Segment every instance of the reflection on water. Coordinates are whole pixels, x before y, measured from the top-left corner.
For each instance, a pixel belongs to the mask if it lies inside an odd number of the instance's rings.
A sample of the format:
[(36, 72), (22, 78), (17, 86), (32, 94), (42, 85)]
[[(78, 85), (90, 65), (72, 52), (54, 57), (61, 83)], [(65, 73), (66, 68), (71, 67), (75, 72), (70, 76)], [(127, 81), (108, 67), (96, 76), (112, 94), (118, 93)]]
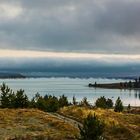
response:
[(115, 100), (119, 97), (121, 98), (125, 106), (126, 104), (126, 107), (129, 103), (132, 106), (140, 106), (140, 90), (129, 90), (111, 89), (91, 88), (88, 87), (89, 82), (90, 83), (94, 83), (95, 81), (99, 83), (109, 83), (124, 82), (124, 80), (118, 79), (120, 80), (112, 79), (96, 79), (92, 78), (88, 79), (81, 79), (77, 78), (73, 79), (69, 78), (39, 78), (33, 79), (35, 78), (32, 78), (28, 79), (0, 79), (0, 83), (4, 82), (10, 86), (13, 90), (24, 89), (26, 93), (30, 99), (38, 92), (42, 95), (51, 94), (57, 96), (64, 94), (65, 94), (71, 102), (74, 95), (77, 99), (79, 101), (83, 99), (83, 97), (87, 97), (88, 101), (93, 104), (97, 98), (101, 97), (99, 96), (104, 96), (111, 99), (115, 102)]
[[(135, 98), (140, 100), (140, 89), (136, 89), (126, 90), (126, 89), (123, 91), (127, 92), (128, 90), (128, 93), (129, 97), (134, 96)], [(133, 95), (133, 93), (134, 93), (134, 94)]]
[[(140, 89), (130, 89), (132, 90), (124, 89), (108, 89), (98, 88), (94, 88), (95, 92), (98, 94), (100, 94), (100, 92), (103, 93), (104, 91), (104, 94), (100, 96), (106, 96), (104, 97), (109, 98), (111, 99), (115, 102), (118, 96), (119, 97), (122, 99), (122, 100), (125, 106), (127, 106), (129, 104), (132, 106), (140, 106)], [(110, 96), (109, 92), (111, 92), (111, 96)], [(108, 92), (106, 95), (107, 90)]]
[(135, 93), (134, 95), (137, 100), (137, 97), (140, 101), (140, 90), (136, 90), (134, 91)]

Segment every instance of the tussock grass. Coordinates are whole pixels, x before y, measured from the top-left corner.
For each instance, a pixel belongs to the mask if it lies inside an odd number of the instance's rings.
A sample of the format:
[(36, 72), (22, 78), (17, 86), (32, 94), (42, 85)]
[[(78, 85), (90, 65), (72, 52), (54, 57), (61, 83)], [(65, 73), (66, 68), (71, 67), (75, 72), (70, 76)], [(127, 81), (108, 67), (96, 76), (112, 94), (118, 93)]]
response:
[(64, 122), (64, 121), (57, 118), (53, 117), (45, 112), (35, 109), (0, 109), (0, 140), (43, 140), (47, 139), (47, 140), (51, 139), (52, 140), (63, 140), (75, 139), (75, 135), (77, 135), (78, 131), (78, 130), (71, 125), (68, 124)]
[(86, 118), (89, 113), (93, 114), (95, 113), (99, 118), (100, 119), (104, 121), (106, 125), (105, 130), (104, 137), (108, 140), (140, 140), (140, 114), (136, 114), (120, 113), (114, 112), (113, 110), (109, 109), (90, 109), (83, 107), (69, 106), (71, 107), (65, 107), (59, 110), (61, 111), (58, 111), (62, 114), (69, 116), (71, 116), (77, 120), (82, 122), (83, 119)]

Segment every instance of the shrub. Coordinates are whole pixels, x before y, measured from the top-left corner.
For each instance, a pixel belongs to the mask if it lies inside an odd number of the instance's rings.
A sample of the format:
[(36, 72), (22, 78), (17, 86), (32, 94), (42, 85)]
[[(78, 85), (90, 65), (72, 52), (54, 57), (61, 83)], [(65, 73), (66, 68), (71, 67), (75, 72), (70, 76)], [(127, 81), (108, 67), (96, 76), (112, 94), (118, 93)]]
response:
[(63, 96), (60, 96), (58, 103), (59, 101), (59, 107), (69, 106), (67, 105), (69, 105), (68, 100), (66, 96), (62, 95)]
[(59, 105), (57, 97), (49, 95), (46, 95), (43, 97), (38, 94), (36, 94), (36, 96), (32, 99), (32, 103), (31, 106), (34, 106), (39, 109), (45, 111), (51, 112), (55, 112), (59, 109)]
[(53, 96), (49, 96), (48, 99), (45, 99), (46, 107), (46, 111), (51, 112), (56, 112), (59, 108), (59, 103), (57, 97)]
[(130, 104), (128, 104), (127, 108), (128, 114), (130, 112), (131, 108)]
[(77, 102), (75, 96), (73, 96), (72, 104), (75, 105), (77, 105)]
[(104, 96), (99, 98), (98, 98), (95, 103), (96, 107), (104, 108), (108, 107), (106, 105), (106, 100)]
[[(37, 103), (40, 98), (42, 98), (39, 93), (36, 93), (34, 97), (33, 97), (29, 103), (29, 107), (32, 108), (37, 108)], [(42, 107), (41, 106), (41, 108), (42, 108)]]
[(113, 101), (111, 99), (107, 99), (103, 96), (99, 98), (98, 98), (95, 103), (96, 108), (97, 107), (104, 108), (112, 108), (113, 106)]
[(123, 104), (119, 96), (118, 99), (116, 101), (114, 111), (117, 112), (122, 112), (123, 110)]
[(84, 97), (81, 102), (80, 105), (80, 106), (89, 107), (90, 107), (90, 106), (89, 102), (88, 102), (86, 97)]
[(80, 137), (76, 139), (81, 140), (99, 140), (103, 137), (102, 136), (104, 130), (104, 126), (105, 126), (103, 122), (99, 120), (97, 116), (96, 117), (95, 113), (93, 117), (90, 113), (87, 117), (88, 118), (85, 118), (83, 123), (83, 127), (81, 127), (79, 126), (80, 133)]
[(43, 97), (41, 96), (37, 93), (33, 98), (30, 103), (30, 107), (31, 107), (35, 108), (33, 107), (40, 109), (44, 111), (52, 112), (56, 112), (59, 108), (66, 106), (70, 105), (69, 104), (67, 97), (63, 95), (58, 98), (54, 96), (50, 95), (46, 95)]
[(107, 99), (106, 102), (107, 108), (112, 108), (113, 106), (113, 101), (111, 99)]
[(32, 108), (36, 108), (40, 109), (44, 111), (53, 112), (57, 111), (60, 107), (68, 106), (69, 104), (67, 97), (63, 95), (58, 98), (54, 96), (48, 95), (43, 96), (45, 97), (40, 96), (40, 94), (38, 93), (33, 97), (31, 101), (29, 101), (27, 96), (28, 95), (24, 94), (24, 90), (21, 89), (16, 92), (16, 94), (5, 84), (3, 83), (0, 89), (1, 90), (0, 103), (0, 107), (3, 108), (25, 108), (29, 107)]
[(16, 92), (16, 94), (5, 84), (3, 83), (1, 87), (1, 108), (27, 108), (29, 104), (29, 102), (28, 98), (26, 94), (24, 94), (24, 90), (20, 90)]
[(41, 110), (46, 111), (47, 111), (45, 99), (44, 101), (43, 97), (39, 97), (35, 102), (35, 107)]

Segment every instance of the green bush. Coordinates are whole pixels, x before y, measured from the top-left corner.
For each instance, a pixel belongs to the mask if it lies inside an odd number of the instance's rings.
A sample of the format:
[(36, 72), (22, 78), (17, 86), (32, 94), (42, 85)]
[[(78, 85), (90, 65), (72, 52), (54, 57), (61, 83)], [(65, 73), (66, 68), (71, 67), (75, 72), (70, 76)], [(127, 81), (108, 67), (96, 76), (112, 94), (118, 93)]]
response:
[(88, 101), (86, 97), (84, 97), (80, 103), (79, 105), (82, 106), (86, 107), (90, 107), (91, 106)]
[(103, 138), (102, 135), (104, 131), (104, 122), (102, 122), (102, 121), (98, 119), (98, 118), (94, 113), (94, 116), (90, 114), (87, 116), (88, 117), (84, 119), (83, 126), (81, 126), (83, 127), (79, 126), (80, 133), (80, 137), (76, 138), (79, 140), (101, 140)]
[(28, 106), (29, 101), (27, 96), (24, 94), (24, 90), (20, 90), (16, 92), (16, 94), (5, 84), (3, 83), (1, 87), (1, 108), (27, 108)]
[(59, 109), (59, 105), (57, 97), (49, 95), (45, 95), (44, 97), (41, 96), (37, 93), (33, 99), (31, 101), (31, 107), (34, 107), (44, 111), (50, 112), (54, 112), (58, 110)]
[(106, 102), (107, 109), (108, 108), (112, 108), (113, 106), (113, 101), (111, 99), (107, 99)]
[(66, 96), (62, 95), (63, 96), (60, 96), (58, 103), (59, 101), (59, 107), (62, 107), (70, 105), (69, 104), (68, 100)]
[(56, 112), (59, 108), (59, 102), (57, 97), (53, 96), (49, 96), (49, 98), (47, 99), (45, 99), (46, 105), (46, 111), (51, 112)]
[(103, 96), (99, 98), (98, 98), (95, 103), (96, 108), (97, 107), (104, 108), (112, 108), (113, 106), (113, 101), (111, 99), (107, 99)]

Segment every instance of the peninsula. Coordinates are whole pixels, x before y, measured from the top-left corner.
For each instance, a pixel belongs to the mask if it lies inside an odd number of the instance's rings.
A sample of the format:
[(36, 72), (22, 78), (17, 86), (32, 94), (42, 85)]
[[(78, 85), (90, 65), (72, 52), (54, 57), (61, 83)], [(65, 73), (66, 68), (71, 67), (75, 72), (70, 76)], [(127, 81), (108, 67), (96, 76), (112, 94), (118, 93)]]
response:
[(89, 83), (88, 87), (89, 85), (89, 87), (102, 88), (117, 89), (140, 89), (140, 76), (139, 78), (134, 80), (135, 81), (131, 81), (131, 80), (127, 82), (113, 83), (105, 83), (101, 84), (103, 83), (99, 84), (101, 83), (97, 84), (97, 82), (93, 83), (95, 84)]

